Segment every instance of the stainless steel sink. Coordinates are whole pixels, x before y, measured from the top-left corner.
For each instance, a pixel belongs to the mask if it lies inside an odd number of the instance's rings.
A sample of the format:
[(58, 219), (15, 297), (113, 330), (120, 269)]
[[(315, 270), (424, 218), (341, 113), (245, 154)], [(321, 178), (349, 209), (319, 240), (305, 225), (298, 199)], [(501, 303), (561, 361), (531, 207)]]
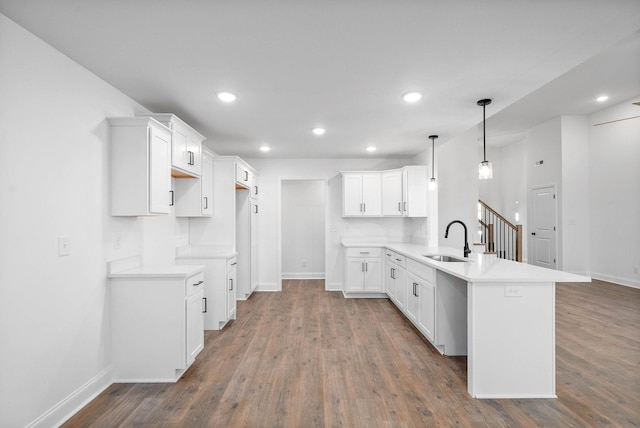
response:
[(423, 256), (431, 259), (435, 261), (444, 262), (468, 262), (469, 260), (446, 255), (425, 255)]

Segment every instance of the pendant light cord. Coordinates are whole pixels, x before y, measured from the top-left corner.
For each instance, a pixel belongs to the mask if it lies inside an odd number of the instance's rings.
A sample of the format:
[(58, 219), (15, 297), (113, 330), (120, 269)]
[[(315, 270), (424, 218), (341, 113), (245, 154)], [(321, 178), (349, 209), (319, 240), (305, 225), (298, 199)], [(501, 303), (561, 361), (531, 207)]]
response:
[(435, 139), (438, 138), (438, 135), (432, 135), (428, 137), (432, 140), (432, 175), (431, 179), (435, 179), (434, 173), (434, 169), (435, 149)]

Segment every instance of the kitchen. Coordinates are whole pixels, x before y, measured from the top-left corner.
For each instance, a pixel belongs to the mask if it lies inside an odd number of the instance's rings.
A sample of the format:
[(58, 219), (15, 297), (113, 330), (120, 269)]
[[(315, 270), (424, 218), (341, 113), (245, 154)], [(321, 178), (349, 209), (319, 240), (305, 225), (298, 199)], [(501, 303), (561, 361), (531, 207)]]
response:
[[(55, 424), (109, 382), (109, 330), (107, 290), (107, 261), (140, 254), (144, 263), (171, 264), (175, 260), (175, 248), (189, 244), (190, 220), (169, 216), (125, 218), (109, 215), (109, 118), (149, 113), (151, 105), (142, 105), (95, 74), (47, 44), (3, 15), (1, 19), (2, 91), (2, 164), (3, 226), (2, 255), (2, 343), (10, 352), (2, 352), (2, 387), (3, 425), (15, 426)], [(529, 161), (544, 159), (543, 167), (555, 168), (549, 180), (575, 187), (580, 203), (582, 192), (589, 192), (590, 202), (586, 212), (570, 212), (581, 206), (567, 201), (563, 218), (577, 220), (564, 229), (563, 269), (638, 288), (638, 277), (632, 267), (638, 264), (638, 219), (637, 166), (637, 127), (590, 126), (637, 115), (637, 86), (600, 110), (582, 117), (582, 124), (573, 117), (550, 116), (533, 125), (519, 151), (507, 145), (502, 149), (489, 147), (488, 158), (494, 162), (496, 180), (510, 190), (508, 177), (498, 177), (500, 159), (520, 158), (529, 178), (543, 173)], [(341, 217), (339, 172), (343, 171), (392, 169), (412, 164), (429, 165), (428, 134), (436, 129), (420, 133), (424, 148), (411, 155), (378, 157), (371, 156), (286, 158), (276, 155), (276, 141), (271, 155), (250, 155), (225, 149), (224, 154), (240, 154), (260, 175), (261, 195), (259, 292), (280, 290), (278, 250), (278, 197), (280, 177), (322, 179), (327, 181), (326, 287), (330, 290), (342, 289), (343, 277), (341, 237), (363, 230), (369, 235), (395, 239), (413, 235), (424, 238), (428, 227), (419, 219), (372, 219), (366, 223)], [(442, 244), (446, 223), (459, 218), (469, 225), (477, 223), (478, 124), (482, 115), (475, 101), (492, 93), (469, 96), (468, 108), (459, 115), (467, 126), (436, 148), (438, 188), (438, 241)], [(595, 33), (585, 60), (638, 30), (637, 7), (628, 5), (609, 18), (620, 20), (618, 27), (604, 35)], [(591, 143), (572, 158), (556, 151), (573, 150), (564, 144), (586, 131)], [(528, 114), (524, 97), (511, 100), (515, 114), (496, 106), (493, 115)], [(58, 257), (58, 237), (69, 236), (70, 257)], [(452, 231), (451, 246), (458, 247), (463, 240), (460, 230)], [(588, 169), (570, 163), (585, 156), (590, 160)], [(402, 104), (397, 93), (399, 108), (404, 116), (414, 114)], [(580, 174), (587, 174), (591, 186), (583, 187)], [(577, 64), (559, 64), (554, 74), (560, 75), (562, 65), (568, 69)], [(11, 17), (10, 9), (3, 3), (0, 12)], [(487, 134), (498, 131), (488, 119)], [(100, 51), (117, 61), (117, 53)], [(212, 147), (215, 152), (217, 136), (211, 135)], [(572, 197), (566, 186), (564, 196)], [(553, 84), (545, 90), (557, 91)], [(229, 114), (216, 107), (222, 116)], [(621, 74), (625, 68), (614, 67)]]

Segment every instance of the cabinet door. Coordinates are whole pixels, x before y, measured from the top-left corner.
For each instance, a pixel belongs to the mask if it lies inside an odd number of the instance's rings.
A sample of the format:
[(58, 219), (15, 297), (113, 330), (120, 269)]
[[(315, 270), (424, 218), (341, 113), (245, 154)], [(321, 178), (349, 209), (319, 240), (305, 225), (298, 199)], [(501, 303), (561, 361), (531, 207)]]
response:
[(346, 282), (345, 287), (346, 291), (364, 291), (365, 282), (365, 277), (364, 273), (365, 269), (365, 264), (364, 259), (360, 258), (347, 258), (347, 269)]
[(343, 174), (342, 180), (343, 182), (343, 216), (362, 216), (362, 174)]
[(387, 294), (394, 302), (396, 300), (395, 291), (395, 281), (393, 277), (393, 265), (387, 261), (385, 264), (385, 286)]
[(396, 266), (394, 269), (394, 276), (396, 295), (396, 304), (401, 310), (405, 310), (406, 301), (405, 278), (405, 270)]
[(231, 262), (232, 266), (228, 273), (227, 282), (227, 296), (228, 300), (227, 309), (227, 319), (230, 319), (236, 311), (237, 298), (236, 291), (236, 280), (237, 276), (236, 274), (237, 270), (236, 269), (235, 260)]
[(428, 217), (428, 175), (426, 166), (410, 166), (403, 168), (403, 215), (410, 217)]
[(430, 340), (434, 341), (435, 323), (435, 286), (425, 281), (421, 281), (418, 292), (419, 306), (418, 324), (420, 329)]
[(170, 166), (169, 159), (171, 142), (163, 133), (155, 132), (153, 128), (149, 128), (149, 150), (150, 154), (149, 161), (149, 212), (153, 214), (164, 214), (169, 213), (171, 183)]
[(407, 299), (405, 308), (405, 312), (408, 318), (413, 322), (417, 322), (418, 318), (419, 310), (419, 291), (420, 281), (414, 276), (408, 273), (405, 284), (405, 291)]
[(258, 285), (258, 273), (259, 269), (258, 258), (258, 232), (259, 206), (256, 200), (251, 200), (250, 207), (251, 205), (250, 232), (250, 277), (251, 291), (254, 291)]
[(239, 163), (236, 163), (236, 181), (239, 185), (240, 184), (248, 189), (250, 188), (250, 171), (243, 165)]
[(201, 186), (201, 201), (202, 205), (201, 210), (203, 216), (211, 216), (213, 213), (213, 158), (208, 155), (202, 157), (202, 166), (200, 182)]
[(187, 157), (186, 161), (187, 165), (187, 170), (197, 175), (201, 175), (201, 171), (202, 151), (201, 153), (202, 142), (196, 136), (188, 135), (187, 140)]
[(186, 134), (179, 129), (176, 129), (175, 124), (172, 127), (172, 132), (171, 159), (171, 163), (173, 167), (179, 168), (184, 170), (188, 169), (188, 163), (187, 165), (188, 155), (188, 140)]
[(384, 171), (381, 176), (382, 184), (382, 216), (403, 216), (402, 195), (402, 179), (403, 175), (401, 170)]
[(382, 273), (382, 259), (378, 258), (366, 258), (364, 261), (365, 265), (364, 280), (364, 287), (365, 291), (372, 292), (383, 292)]
[(366, 173), (362, 175), (362, 192), (363, 216), (382, 216), (381, 193), (381, 173)]
[(204, 317), (203, 313), (204, 295), (204, 290), (200, 288), (200, 290), (191, 295), (186, 301), (186, 363), (187, 365), (191, 364), (202, 349), (204, 345)]

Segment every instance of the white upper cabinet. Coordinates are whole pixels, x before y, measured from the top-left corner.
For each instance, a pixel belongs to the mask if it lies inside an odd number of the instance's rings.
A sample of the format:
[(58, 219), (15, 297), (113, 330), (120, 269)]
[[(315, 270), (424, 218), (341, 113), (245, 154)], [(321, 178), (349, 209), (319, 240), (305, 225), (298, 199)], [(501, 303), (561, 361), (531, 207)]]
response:
[(170, 147), (171, 143), (171, 131), (160, 123), (149, 117), (130, 117), (126, 118), (110, 118), (111, 132), (110, 150), (111, 154), (111, 213), (115, 216), (138, 216), (160, 214), (168, 214), (171, 201)]
[(213, 215), (213, 156), (205, 152), (202, 157), (202, 169), (200, 178), (186, 178), (175, 180), (175, 211), (176, 217), (208, 217)]
[(403, 216), (410, 217), (428, 217), (428, 174), (426, 166), (406, 166), (402, 168), (402, 193), (403, 197), (402, 204)]
[(241, 186), (247, 189), (252, 189), (253, 181), (253, 173), (250, 167), (244, 163), (240, 160), (236, 160), (236, 183)]
[(148, 116), (153, 118), (169, 128), (172, 132), (171, 149), (171, 175), (178, 178), (193, 177), (198, 177), (201, 175), (202, 161), (202, 144), (205, 138), (186, 123), (176, 116), (172, 114), (153, 114)]
[(343, 216), (381, 216), (382, 212), (381, 199), (381, 174), (378, 172), (342, 172), (343, 186)]
[(397, 170), (382, 171), (382, 216), (403, 216), (403, 171), (399, 169)]
[(392, 217), (428, 217), (428, 175), (426, 166), (406, 166), (400, 169), (390, 170), (379, 172), (343, 172), (343, 217), (357, 216)]

